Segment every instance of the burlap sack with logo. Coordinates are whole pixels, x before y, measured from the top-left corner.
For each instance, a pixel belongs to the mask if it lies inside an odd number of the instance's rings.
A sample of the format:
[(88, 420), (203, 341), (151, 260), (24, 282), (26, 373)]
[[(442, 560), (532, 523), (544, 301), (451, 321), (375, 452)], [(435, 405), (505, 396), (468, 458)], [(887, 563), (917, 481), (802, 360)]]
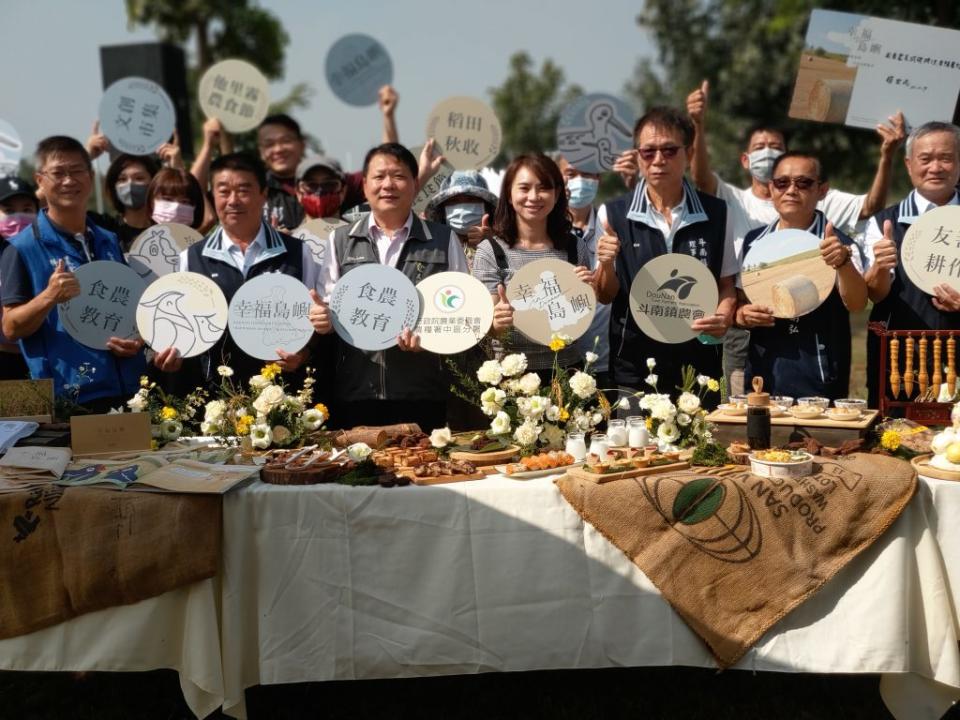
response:
[(0, 639), (28, 633), (94, 610), (137, 602), (216, 574), (221, 550), (221, 496), (181, 495), (109, 490), (88, 487), (63, 489), (49, 484), (0, 496)]
[(561, 493), (577, 512), (622, 551), (648, 576), (675, 610), (706, 643), (722, 667), (733, 665), (768, 629), (823, 586), (835, 574), (872, 543), (893, 523), (916, 491), (917, 475), (908, 463), (884, 456), (860, 454), (836, 459), (815, 459), (815, 475), (795, 480), (776, 480), (757, 477), (744, 468), (731, 471), (694, 470), (640, 477), (600, 484), (567, 476), (556, 481)]

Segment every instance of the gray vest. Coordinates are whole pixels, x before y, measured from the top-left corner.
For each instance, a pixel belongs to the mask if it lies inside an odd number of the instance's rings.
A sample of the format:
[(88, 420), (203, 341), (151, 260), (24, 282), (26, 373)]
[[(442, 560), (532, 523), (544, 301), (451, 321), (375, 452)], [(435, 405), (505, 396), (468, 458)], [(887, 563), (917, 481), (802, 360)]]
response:
[[(447, 396), (449, 384), (440, 356), (428, 352), (414, 353), (401, 351), (396, 348), (374, 352), (360, 350), (341, 340), (338, 344), (336, 375), (336, 397), (341, 400), (395, 400), (444, 402)], [(447, 271), (449, 243), (451, 231), (449, 227), (414, 217), (409, 236), (403, 246), (396, 267), (415, 284), (433, 274)], [(339, 227), (332, 235), (341, 277), (359, 265), (381, 262), (375, 241), (369, 237), (368, 214), (352, 225)]]

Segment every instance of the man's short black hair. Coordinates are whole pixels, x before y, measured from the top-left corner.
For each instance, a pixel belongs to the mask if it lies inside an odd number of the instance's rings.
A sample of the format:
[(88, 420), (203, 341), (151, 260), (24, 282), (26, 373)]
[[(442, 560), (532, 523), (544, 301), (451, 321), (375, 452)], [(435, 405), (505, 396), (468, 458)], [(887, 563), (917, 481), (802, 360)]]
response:
[(681, 135), (684, 147), (689, 147), (693, 144), (695, 133), (694, 125), (687, 113), (676, 108), (665, 106), (658, 106), (650, 109), (635, 124), (633, 135), (634, 143), (638, 143), (641, 130), (648, 125), (678, 131)]
[(369, 165), (373, 158), (378, 155), (390, 155), (408, 167), (414, 179), (418, 179), (419, 171), (418, 161), (410, 151), (404, 146), (398, 143), (384, 143), (369, 150), (365, 157), (362, 170), (364, 176), (366, 176)]
[(774, 162), (771, 171), (771, 177), (775, 177), (778, 168), (783, 161), (793, 158), (811, 160), (815, 165), (815, 171), (817, 175), (817, 180), (821, 183), (827, 182), (828, 178), (820, 160), (815, 154), (798, 150), (786, 152), (778, 157)]
[(284, 113), (269, 115), (262, 121), (258, 127), (258, 131), (268, 125), (278, 125), (284, 127), (294, 133), (298, 139), (303, 139), (301, 128), (298, 122), (288, 115)]
[(42, 170), (50, 156), (71, 153), (80, 155), (88, 170), (92, 170), (92, 164), (89, 154), (83, 144), (74, 138), (67, 136), (51, 136), (39, 141), (35, 153), (35, 163), (38, 170)]
[(260, 159), (247, 152), (237, 152), (220, 156), (211, 163), (209, 172), (212, 183), (216, 173), (228, 170), (248, 172), (254, 175), (261, 190), (267, 187), (266, 167)]
[(782, 128), (769, 123), (757, 123), (750, 126), (747, 130), (744, 137), (745, 147), (748, 151), (753, 136), (758, 133), (765, 132), (780, 135), (783, 140), (784, 145), (784, 149), (789, 148), (789, 137), (787, 132)]

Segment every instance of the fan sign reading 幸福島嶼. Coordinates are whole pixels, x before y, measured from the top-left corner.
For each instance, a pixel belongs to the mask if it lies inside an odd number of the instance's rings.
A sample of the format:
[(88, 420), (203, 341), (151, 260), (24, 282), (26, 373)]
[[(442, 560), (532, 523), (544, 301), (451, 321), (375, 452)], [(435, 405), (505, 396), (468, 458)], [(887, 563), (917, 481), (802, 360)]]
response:
[(225, 59), (208, 68), (199, 82), (198, 97), (201, 109), (206, 117), (219, 119), (225, 130), (231, 133), (242, 133), (256, 128), (267, 115), (270, 101), (268, 81), (261, 71), (247, 61), (236, 59)]
[(413, 283), (400, 271), (385, 265), (371, 263), (358, 266), (346, 273), (338, 280), (331, 293), (329, 305), (335, 332), (347, 343), (362, 350), (372, 351), (385, 350), (397, 344), (399, 336), (404, 328), (414, 329), (420, 314), (420, 304), (419, 295)]
[(640, 330), (649, 337), (660, 342), (673, 344), (685, 342), (697, 337), (699, 333), (690, 327), (693, 321), (716, 313), (719, 297), (717, 283), (709, 268), (700, 261), (686, 254), (671, 253), (656, 257), (645, 264), (638, 272), (631, 285), (629, 301), (632, 315)]
[(633, 130), (635, 115), (625, 102), (612, 95), (596, 93), (580, 97), (566, 106), (560, 114), (556, 131), (557, 147), (571, 165), (582, 172), (599, 174), (611, 170), (620, 154), (633, 148)]
[(454, 354), (471, 348), (486, 336), (493, 321), (494, 306), (490, 293), (480, 281), (470, 275), (460, 272), (443, 272), (428, 276), (415, 286), (420, 295), (421, 315), (417, 328), (422, 349), (439, 354)]
[(228, 329), (233, 340), (239, 348), (252, 357), (264, 360), (277, 360), (278, 349), (288, 353), (297, 353), (306, 346), (314, 331), (308, 315), (312, 302), (308, 289), (297, 278), (281, 273), (266, 273), (246, 281), (234, 294), (229, 305)]
[(140, 77), (127, 77), (116, 81), (107, 88), (101, 100), (98, 113), (100, 129), (116, 150), (133, 155), (150, 155), (172, 138), (176, 121), (176, 113), (172, 100), (162, 86), (151, 80)]
[(821, 239), (812, 233), (797, 229), (788, 229), (773, 232), (758, 239), (750, 246), (744, 258), (740, 275), (741, 286), (751, 304), (771, 307), (775, 317), (785, 319), (801, 317), (817, 309), (832, 292), (836, 282), (836, 271), (823, 261), (820, 249)]
[(175, 347), (184, 358), (200, 355), (210, 349), (221, 337), (226, 329), (228, 314), (227, 303), (221, 289), (211, 280), (203, 275), (192, 272), (174, 272), (159, 278), (149, 285), (143, 294), (136, 312), (136, 320), (142, 339), (155, 351), (160, 352), (170, 347)]
[(588, 331), (596, 310), (596, 296), (593, 288), (579, 279), (573, 265), (558, 259), (541, 259), (526, 264), (515, 273), (507, 285), (506, 292), (508, 300), (514, 309), (514, 326), (533, 341), (543, 345), (549, 345), (554, 334), (566, 335), (575, 340)]
[(389, 54), (386, 49), (379, 41), (365, 34), (356, 33), (342, 36), (330, 47), (325, 60), (325, 73), (328, 84), (338, 98), (349, 105), (360, 107), (375, 104), (378, 100), (380, 87), (393, 83), (393, 65)]
[(904, 236), (901, 248), (901, 261), (907, 275), (914, 284), (927, 294), (934, 295), (934, 287), (944, 284), (960, 291), (960, 205), (934, 207), (912, 223)]
[(134, 270), (122, 263), (110, 261), (93, 261), (79, 266), (73, 272), (80, 286), (80, 295), (59, 305), (59, 318), (66, 331), (76, 340), (87, 347), (106, 350), (107, 341), (112, 337), (130, 339), (136, 336), (137, 328), (135, 319), (136, 309), (146, 284)]
[(303, 241), (308, 247), (315, 262), (322, 267), (326, 257), (328, 239), (333, 231), (348, 223), (338, 218), (316, 218), (308, 220), (291, 232), (292, 236)]
[(425, 137), (435, 139), (436, 149), (455, 169), (463, 170), (479, 169), (488, 165), (499, 152), (502, 140), (502, 131), (499, 121), (494, 112), (487, 104), (473, 97), (459, 96), (445, 99), (435, 106), (428, 117)]
[(178, 270), (180, 253), (204, 238), (202, 234), (186, 225), (178, 223), (166, 223), (151, 226), (142, 232), (133, 242), (126, 258), (130, 266), (148, 283), (167, 274)]

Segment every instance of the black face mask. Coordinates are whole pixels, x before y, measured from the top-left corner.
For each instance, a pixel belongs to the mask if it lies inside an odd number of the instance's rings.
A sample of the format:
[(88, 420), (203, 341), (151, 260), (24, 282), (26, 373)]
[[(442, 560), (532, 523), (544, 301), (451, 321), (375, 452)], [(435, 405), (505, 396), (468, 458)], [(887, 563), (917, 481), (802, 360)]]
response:
[(126, 182), (128, 183), (118, 183), (115, 187), (116, 194), (122, 205), (127, 208), (136, 210), (143, 208), (146, 204), (148, 185), (144, 183)]

